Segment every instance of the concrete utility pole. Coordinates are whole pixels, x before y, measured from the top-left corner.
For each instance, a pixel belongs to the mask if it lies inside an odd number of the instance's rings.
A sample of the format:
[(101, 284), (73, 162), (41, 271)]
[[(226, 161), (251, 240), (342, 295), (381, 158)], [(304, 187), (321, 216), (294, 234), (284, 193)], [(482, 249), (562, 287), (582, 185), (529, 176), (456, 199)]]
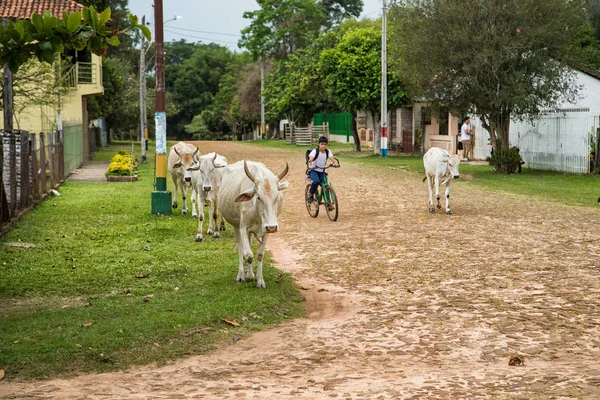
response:
[[(146, 52), (144, 35), (142, 35), (141, 41), (139, 73), (140, 77), (140, 125), (141, 145), (142, 163), (147, 163), (147, 155), (146, 157), (148, 135), (146, 115), (146, 73), (145, 75), (146, 65), (145, 56)], [(142, 25), (145, 25), (145, 15), (142, 18)]]
[(162, 0), (154, 0), (155, 24), (155, 63), (156, 85), (155, 129), (156, 139), (156, 190), (152, 192), (152, 214), (172, 214), (171, 204), (172, 196), (171, 192), (167, 191), (167, 151), (166, 128), (166, 110), (165, 87), (164, 64), (163, 10), (163, 5)]
[(388, 156), (388, 134), (387, 130), (388, 128), (387, 95), (387, 53), (386, 46), (387, 42), (386, 37), (386, 0), (383, 0), (382, 27), (382, 73), (381, 96), (381, 156), (386, 157)]
[[(3, 93), (4, 107), (3, 111), (4, 123), (4, 131), (13, 131), (13, 75), (6, 63), (3, 68)], [(10, 210), (8, 206), (8, 201), (4, 187), (3, 171), (4, 161), (4, 151), (0, 151), (0, 224), (10, 220)], [(2, 22), (5, 28), (8, 24), (8, 19), (4, 19)]]
[(261, 57), (261, 65), (260, 63), (261, 71), (260, 69), (261, 77), (261, 138), (264, 139), (265, 137), (265, 115), (264, 94), (264, 60), (262, 56)]

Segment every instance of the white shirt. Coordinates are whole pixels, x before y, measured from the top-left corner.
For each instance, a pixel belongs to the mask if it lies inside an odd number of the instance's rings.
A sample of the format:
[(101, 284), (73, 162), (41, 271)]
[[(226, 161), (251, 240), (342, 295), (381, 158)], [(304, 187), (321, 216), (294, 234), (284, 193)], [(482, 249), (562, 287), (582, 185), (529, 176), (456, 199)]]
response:
[[(314, 157), (313, 161), (312, 162), (313, 169), (319, 172), (323, 172), (327, 162), (328, 158), (334, 157), (333, 156), (333, 152), (332, 154), (331, 150), (327, 151), (327, 148), (324, 153), (318, 152), (318, 156), (316, 156), (317, 149), (313, 149), (309, 155), (309, 160), (311, 158), (310, 157)], [(329, 153), (329, 157), (327, 157), (327, 153)]]
[(471, 140), (471, 136), (469, 132), (470, 131), (470, 127), (468, 124), (464, 123), (463, 124), (461, 128), (461, 135), (460, 139), (461, 141), (466, 140), (468, 141)]

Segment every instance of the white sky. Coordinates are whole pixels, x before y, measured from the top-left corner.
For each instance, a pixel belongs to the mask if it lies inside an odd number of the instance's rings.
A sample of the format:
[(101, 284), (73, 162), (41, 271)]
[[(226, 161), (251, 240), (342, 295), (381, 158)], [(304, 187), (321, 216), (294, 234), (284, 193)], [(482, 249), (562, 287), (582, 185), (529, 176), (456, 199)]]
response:
[[(164, 26), (164, 38), (165, 42), (184, 39), (188, 42), (216, 43), (227, 47), (233, 50), (239, 50), (236, 43), (241, 37), (240, 31), (248, 25), (249, 20), (243, 18), (243, 12), (258, 10), (258, 4), (253, 0), (163, 0), (163, 18), (166, 22)], [(132, 14), (136, 15), (141, 19), (145, 14), (146, 22), (152, 23), (149, 27), (154, 35), (154, 0), (129, 0), (129, 9)], [(363, 0), (364, 8), (360, 18), (367, 17), (373, 19), (381, 16), (382, 0)], [(175, 16), (180, 16), (180, 19), (172, 20)]]

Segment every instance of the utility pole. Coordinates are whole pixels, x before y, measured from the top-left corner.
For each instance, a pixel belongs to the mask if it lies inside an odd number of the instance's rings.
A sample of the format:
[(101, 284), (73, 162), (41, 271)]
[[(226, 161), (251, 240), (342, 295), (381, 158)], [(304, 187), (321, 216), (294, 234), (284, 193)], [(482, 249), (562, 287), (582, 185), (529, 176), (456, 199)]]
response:
[(165, 87), (164, 64), (163, 10), (163, 5), (162, 0), (154, 0), (155, 24), (155, 63), (156, 85), (155, 129), (156, 139), (156, 190), (152, 192), (152, 214), (172, 214), (171, 206), (172, 194), (167, 189), (166, 179), (167, 173), (167, 152), (166, 129), (166, 110)]
[[(146, 157), (148, 134), (147, 125), (146, 104), (146, 66), (145, 55), (146, 51), (145, 46), (145, 38), (142, 34), (141, 42), (139, 71), (140, 79), (140, 125), (142, 164), (147, 163), (147, 155)], [(145, 25), (145, 15), (142, 18), (142, 25)]]
[(387, 92), (387, 52), (386, 47), (387, 43), (386, 32), (387, 28), (386, 23), (386, 0), (383, 0), (382, 27), (382, 57), (381, 61), (382, 65), (381, 100), (381, 156), (386, 157), (388, 156), (388, 131)]
[(261, 75), (261, 138), (265, 140), (265, 115), (264, 94), (264, 59), (261, 55), (261, 63), (260, 65), (261, 69), (260, 71)]

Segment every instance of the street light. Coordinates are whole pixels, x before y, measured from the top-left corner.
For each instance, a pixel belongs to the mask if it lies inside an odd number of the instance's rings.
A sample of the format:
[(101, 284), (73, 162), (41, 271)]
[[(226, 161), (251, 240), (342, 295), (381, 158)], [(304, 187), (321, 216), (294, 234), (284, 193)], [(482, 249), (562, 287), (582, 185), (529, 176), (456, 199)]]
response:
[(172, 19), (167, 20), (163, 22), (163, 26), (164, 25), (169, 22), (183, 18), (184, 17), (175, 15)]

